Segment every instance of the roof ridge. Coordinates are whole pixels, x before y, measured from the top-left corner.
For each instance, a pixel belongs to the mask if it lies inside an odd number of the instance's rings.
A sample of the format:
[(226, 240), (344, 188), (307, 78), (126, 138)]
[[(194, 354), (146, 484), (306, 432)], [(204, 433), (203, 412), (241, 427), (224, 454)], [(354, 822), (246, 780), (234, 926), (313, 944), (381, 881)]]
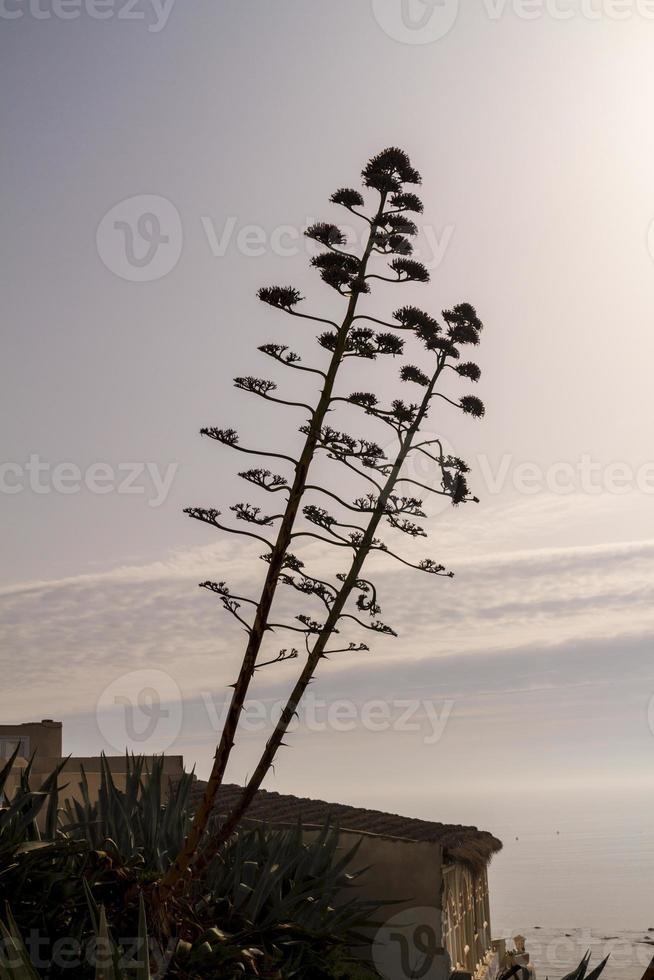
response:
[[(449, 824), (373, 809), (280, 793), (276, 790), (259, 789), (249, 809), (246, 818), (271, 825), (288, 825), (299, 820), (308, 825), (321, 825), (330, 815), (337, 819), (343, 831), (389, 837), (417, 842), (440, 843), (446, 860), (466, 865), (474, 871), (480, 871), (502, 847), (502, 842), (489, 832), (470, 825)], [(243, 790), (238, 784), (230, 783), (220, 786), (216, 807), (219, 813), (222, 805), (229, 811)], [(196, 780), (193, 795), (197, 796), (206, 785), (204, 781)]]

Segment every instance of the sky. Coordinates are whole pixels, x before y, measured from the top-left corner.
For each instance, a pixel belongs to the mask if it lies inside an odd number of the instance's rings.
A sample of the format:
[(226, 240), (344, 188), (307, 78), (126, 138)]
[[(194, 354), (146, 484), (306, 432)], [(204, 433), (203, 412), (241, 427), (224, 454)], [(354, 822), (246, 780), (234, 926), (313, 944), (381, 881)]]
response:
[[(430, 510), (428, 551), (457, 573), (453, 580), (424, 578), (379, 558), (374, 564), (384, 615), (400, 636), (376, 638), (371, 653), (336, 657), (321, 669), (291, 743), (267, 783), (269, 788), (498, 828), (515, 818), (506, 789), (516, 784), (542, 822), (541, 800), (638, 798), (644, 819), (654, 797), (653, 530), (654, 458), (651, 439), (654, 272), (653, 12), (646, 0), (425, 2), (421, 0), (163, 2), (6, 0), (0, 8), (0, 70), (3, 74), (1, 173), (3, 294), (0, 441), (2, 719), (11, 723), (51, 716), (63, 720), (65, 750), (77, 754), (121, 750), (177, 752), (205, 775), (244, 644), (242, 631), (196, 583), (209, 577), (255, 593), (265, 572), (256, 545), (225, 537), (183, 515), (187, 505), (227, 507), (243, 497), (239, 457), (199, 436), (201, 425), (234, 425), (247, 445), (290, 451), (298, 444), (298, 413), (266, 406), (231, 387), (234, 375), (269, 371), (256, 346), (277, 339), (319, 360), (312, 333), (257, 302), (259, 285), (295, 283), (313, 312), (336, 315), (341, 301), (308, 269), (309, 251), (300, 234), (310, 221), (347, 219), (354, 246), (362, 231), (327, 201), (336, 186), (356, 186), (365, 160), (387, 145), (403, 146), (424, 177), (418, 250), (432, 277), (427, 286), (375, 292), (368, 309), (387, 314), (405, 300), (432, 311), (471, 301), (485, 323), (478, 359), (486, 417), (478, 422), (444, 407), (428, 423), (452, 450), (468, 460), (480, 504)], [(229, 775), (244, 780), (297, 666), (293, 662), (260, 672)], [(394, 391), (397, 366), (365, 364), (366, 380)], [(311, 385), (274, 373), (281, 387), (311, 397)], [(331, 558), (312, 546), (302, 555), (327, 569)], [(152, 727), (148, 710), (152, 696), (161, 707)], [(408, 542), (406, 554), (422, 557), (425, 547)], [(349, 368), (344, 387), (362, 378)]]

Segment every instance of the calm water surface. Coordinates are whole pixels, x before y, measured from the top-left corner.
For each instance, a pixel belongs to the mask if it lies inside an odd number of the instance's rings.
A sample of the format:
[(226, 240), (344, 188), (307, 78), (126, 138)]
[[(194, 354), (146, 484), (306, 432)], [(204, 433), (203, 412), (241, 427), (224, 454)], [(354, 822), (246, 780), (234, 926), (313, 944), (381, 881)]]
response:
[(594, 799), (583, 814), (551, 806), (543, 808), (537, 821), (532, 815), (521, 820), (519, 809), (514, 820), (492, 828), (504, 842), (504, 849), (492, 863), (490, 873), (493, 935), (501, 938), (524, 934), (539, 980), (558, 980), (579, 960), (588, 947), (593, 950), (593, 964), (608, 953), (612, 954), (603, 976), (608, 980), (640, 980), (654, 953), (654, 808), (651, 800), (635, 799), (599, 806)]

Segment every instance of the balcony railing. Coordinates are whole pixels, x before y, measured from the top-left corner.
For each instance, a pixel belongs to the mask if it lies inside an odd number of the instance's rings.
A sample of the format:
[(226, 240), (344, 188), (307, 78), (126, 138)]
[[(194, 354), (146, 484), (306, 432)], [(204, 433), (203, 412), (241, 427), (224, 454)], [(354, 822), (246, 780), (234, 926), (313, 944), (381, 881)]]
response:
[(444, 943), (450, 957), (452, 968), (476, 975), (481, 974), (486, 964), (491, 945), (490, 912), (487, 876), (485, 872), (474, 875), (466, 868), (459, 865), (449, 865), (444, 868), (443, 915)]

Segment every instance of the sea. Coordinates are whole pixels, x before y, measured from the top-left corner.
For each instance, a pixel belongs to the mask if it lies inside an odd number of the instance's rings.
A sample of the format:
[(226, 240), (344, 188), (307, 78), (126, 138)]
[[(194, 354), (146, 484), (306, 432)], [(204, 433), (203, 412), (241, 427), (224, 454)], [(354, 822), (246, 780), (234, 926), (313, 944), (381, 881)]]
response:
[(587, 806), (569, 806), (564, 798), (552, 799), (535, 815), (529, 806), (523, 814), (517, 793), (514, 816), (493, 826), (493, 831), (503, 840), (504, 848), (492, 861), (489, 872), (493, 937), (507, 939), (507, 948), (513, 946), (513, 936), (524, 935), (537, 980), (560, 980), (575, 967), (588, 949), (592, 953), (591, 968), (608, 955), (610, 959), (602, 975), (605, 980), (640, 980), (654, 956), (654, 798), (626, 794), (624, 800), (603, 798), (594, 792)]

